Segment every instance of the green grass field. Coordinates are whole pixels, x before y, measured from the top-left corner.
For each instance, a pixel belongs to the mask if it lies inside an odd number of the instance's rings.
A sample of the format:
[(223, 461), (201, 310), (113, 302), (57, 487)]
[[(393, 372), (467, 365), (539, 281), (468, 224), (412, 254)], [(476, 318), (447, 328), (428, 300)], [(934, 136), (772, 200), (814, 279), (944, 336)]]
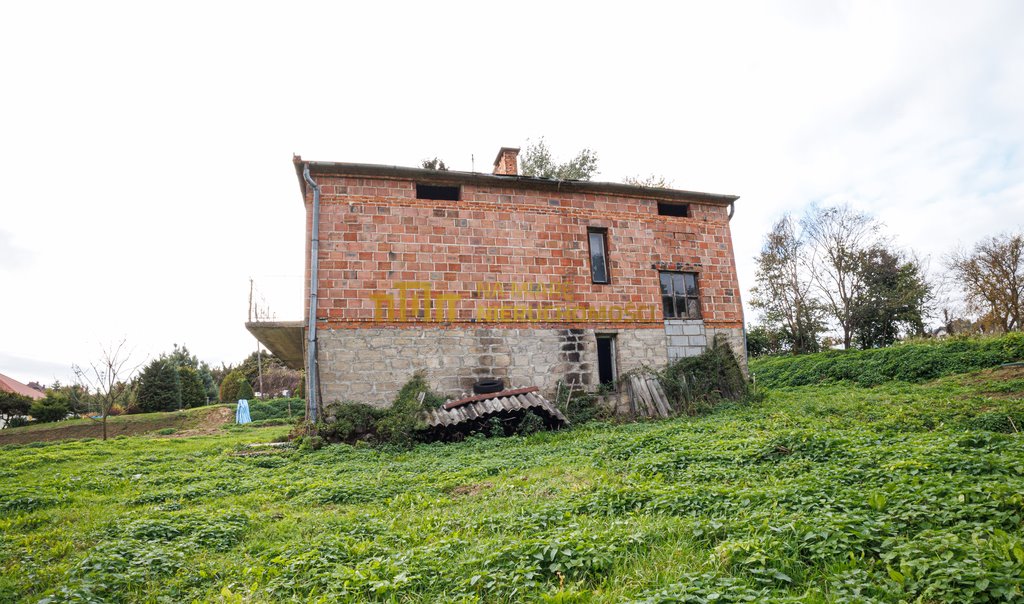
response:
[(727, 405), (704, 417), (621, 425), (593, 424), (560, 433), (420, 446), (408, 451), (332, 445), (317, 451), (246, 446), (281, 438), (288, 427), (239, 428), (214, 436), (174, 439), (148, 437), (1, 447), (0, 462), (0, 602), (725, 602), (1024, 602), (1024, 441), (1020, 434), (1022, 369), (1005, 368), (915, 384), (892, 382), (871, 388), (842, 383), (761, 390), (753, 403)]

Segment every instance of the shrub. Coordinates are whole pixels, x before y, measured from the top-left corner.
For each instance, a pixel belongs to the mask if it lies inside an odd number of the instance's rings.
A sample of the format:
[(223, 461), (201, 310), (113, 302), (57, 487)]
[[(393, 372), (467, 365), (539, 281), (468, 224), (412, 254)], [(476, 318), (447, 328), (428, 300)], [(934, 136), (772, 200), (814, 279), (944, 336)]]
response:
[(425, 408), (439, 407), (446, 400), (430, 390), (423, 374), (418, 372), (402, 387), (390, 408), (378, 409), (366, 404), (351, 402), (329, 404), (325, 410), (325, 417), (331, 420), (317, 425), (318, 432), (326, 438), (352, 443), (362, 440), (371, 439), (377, 442), (405, 446), (424, 440), (425, 433), (421, 431), (426, 427), (419, 416)]
[(235, 370), (228, 373), (223, 379), (220, 384), (219, 397), (221, 402), (230, 403), (235, 403), (238, 399), (238, 393), (240, 385), (245, 379), (244, 375), (240, 372)]
[(599, 403), (596, 395), (575, 387), (563, 387), (558, 389), (555, 405), (572, 425), (580, 425), (605, 416), (605, 411)]
[(363, 403), (351, 402), (330, 404), (325, 411), (325, 417), (331, 421), (326, 422), (319, 427), (320, 434), (327, 438), (350, 443), (376, 437), (377, 421), (385, 415), (386, 411)]
[(724, 337), (717, 336), (709, 349), (697, 356), (681, 358), (669, 364), (657, 375), (671, 406), (689, 415), (695, 415), (712, 407), (723, 400), (741, 400), (747, 397), (749, 393), (747, 381), (731, 348)]
[(252, 400), (254, 397), (254, 393), (253, 389), (251, 385), (248, 381), (243, 379), (240, 383), (238, 389), (236, 396), (238, 400)]
[(998, 337), (953, 337), (940, 340), (920, 341), (898, 344), (887, 348), (853, 351), (829, 351), (801, 356), (769, 357), (751, 360), (750, 366), (759, 383), (772, 387), (797, 386), (848, 380), (862, 386), (873, 386), (891, 380), (922, 382), (943, 376), (989, 368), (1000, 364), (1024, 360), (1024, 333), (1011, 333)]
[(27, 412), (37, 421), (42, 423), (55, 422), (65, 419), (71, 413), (71, 404), (66, 394), (54, 391), (51, 391), (42, 399), (34, 401)]
[[(399, 445), (411, 445), (416, 439), (416, 432), (426, 427), (421, 421), (420, 416), (421, 411), (428, 406), (437, 407), (444, 402), (443, 398), (430, 392), (424, 376), (421, 372), (416, 372), (413, 376), (400, 390), (393, 403), (378, 420), (376, 427), (379, 438), (386, 442)], [(421, 406), (419, 398), (423, 392), (423, 401)]]
[(264, 401), (260, 400), (250, 401), (249, 405), (251, 420), (256, 421), (272, 419), (290, 419), (304, 414), (304, 401), (296, 398), (277, 398)]

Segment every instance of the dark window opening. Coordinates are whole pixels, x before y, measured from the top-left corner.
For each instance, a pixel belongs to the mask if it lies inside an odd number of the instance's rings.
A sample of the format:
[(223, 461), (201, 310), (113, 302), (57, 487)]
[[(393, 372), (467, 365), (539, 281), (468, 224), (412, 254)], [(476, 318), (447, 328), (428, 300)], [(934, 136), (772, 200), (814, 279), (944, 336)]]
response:
[(681, 204), (659, 201), (657, 204), (658, 214), (663, 216), (680, 217), (688, 217), (688, 204)]
[(416, 199), (443, 200), (458, 201), (460, 198), (460, 186), (454, 186), (432, 185), (416, 183)]
[(598, 374), (599, 383), (603, 385), (613, 385), (616, 379), (615, 370), (615, 335), (597, 335)]
[(606, 231), (593, 229), (588, 231), (589, 247), (590, 253), (592, 280), (593, 283), (609, 283), (610, 280), (608, 267), (606, 241)]
[(689, 272), (673, 272), (661, 271), (660, 280), (664, 319), (701, 319), (699, 295), (697, 285), (697, 273)]

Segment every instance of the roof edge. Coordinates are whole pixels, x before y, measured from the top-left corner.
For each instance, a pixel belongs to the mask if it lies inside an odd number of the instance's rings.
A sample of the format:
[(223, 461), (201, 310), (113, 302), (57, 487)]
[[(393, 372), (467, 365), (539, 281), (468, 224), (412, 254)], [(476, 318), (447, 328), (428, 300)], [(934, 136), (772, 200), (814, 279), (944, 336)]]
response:
[(312, 174), (346, 176), (386, 177), (411, 180), (427, 180), (431, 182), (459, 184), (476, 184), (495, 187), (510, 186), (550, 191), (611, 194), (634, 197), (700, 202), (718, 205), (729, 205), (735, 202), (740, 196), (694, 191), (645, 187), (620, 183), (593, 181), (547, 179), (524, 176), (496, 175), (478, 172), (446, 171), (386, 165), (334, 162), (305, 161), (298, 155), (294, 155), (293, 160), (303, 200), (306, 195), (306, 184), (303, 177), (303, 167), (308, 164)]

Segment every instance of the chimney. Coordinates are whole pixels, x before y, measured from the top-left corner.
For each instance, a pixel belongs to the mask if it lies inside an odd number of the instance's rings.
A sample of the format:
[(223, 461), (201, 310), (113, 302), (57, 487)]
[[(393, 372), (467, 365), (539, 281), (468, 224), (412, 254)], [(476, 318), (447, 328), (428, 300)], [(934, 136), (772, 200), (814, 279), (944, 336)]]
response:
[(494, 175), (507, 175), (518, 176), (518, 171), (517, 157), (520, 150), (519, 148), (502, 147), (499, 151), (495, 160), (493, 172)]

